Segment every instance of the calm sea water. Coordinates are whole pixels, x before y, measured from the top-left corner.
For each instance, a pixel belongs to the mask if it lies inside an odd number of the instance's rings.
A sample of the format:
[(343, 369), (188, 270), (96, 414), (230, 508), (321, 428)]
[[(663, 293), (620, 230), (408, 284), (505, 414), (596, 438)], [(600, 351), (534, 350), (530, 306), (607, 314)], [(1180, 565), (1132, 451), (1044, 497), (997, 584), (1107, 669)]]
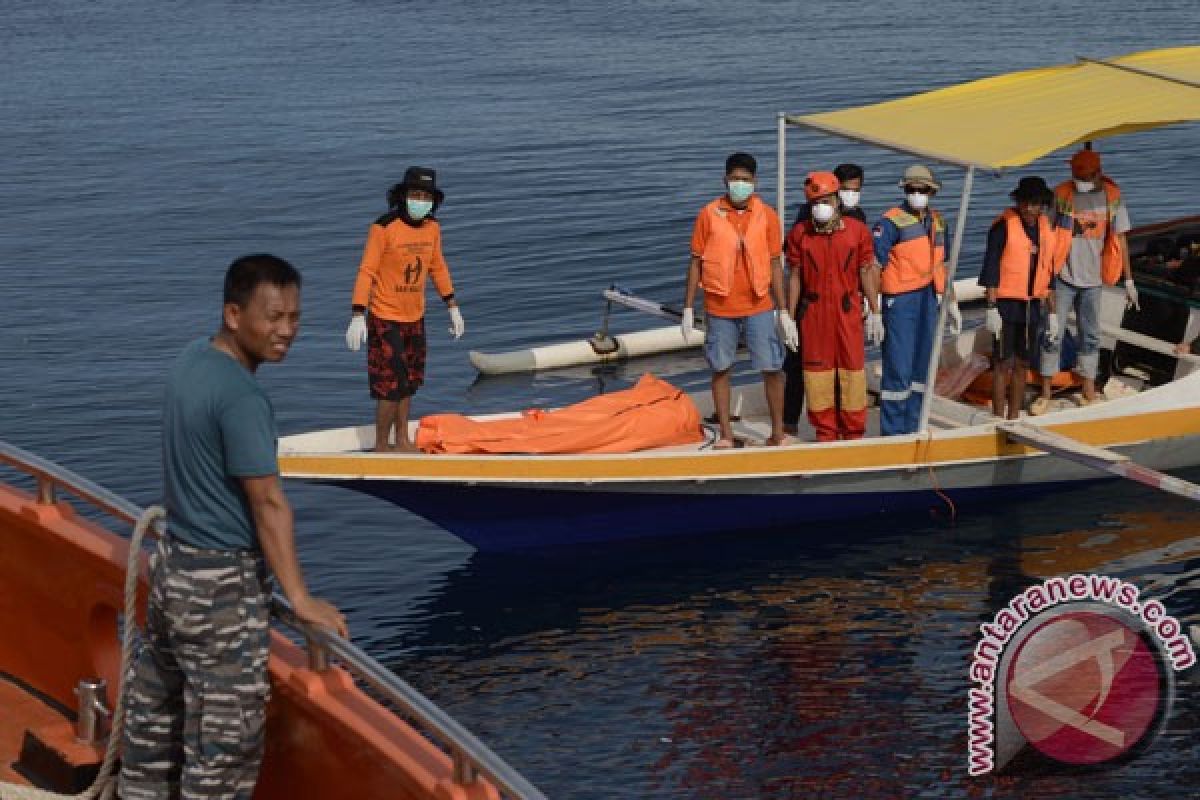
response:
[[(666, 301), (680, 299), (690, 223), (699, 205), (719, 191), (723, 157), (738, 148), (760, 156), (764, 189), (773, 190), (775, 113), (855, 105), (1019, 68), (1189, 42), (1200, 20), (1195, 0), (1130, 4), (1100, 0), (1072, 9), (1026, 0), (998, 3), (571, 2), (489, 3), (113, 0), (103, 3), (5, 0), (0, 41), (0, 436), (67, 465), (144, 505), (158, 499), (158, 401), (165, 367), (186, 341), (215, 329), (222, 271), (235, 255), (265, 249), (288, 257), (305, 272), (305, 331), (285, 365), (262, 370), (286, 433), (368, 420), (363, 358), (342, 345), (351, 283), (367, 225), (382, 209), (385, 188), (414, 162), (435, 167), (448, 198), (440, 217), (469, 332), (460, 343), (444, 335), (444, 311), (432, 310), (429, 383), (416, 398), (417, 411), (487, 411), (574, 400), (632, 381), (647, 367), (688, 387), (705, 383), (698, 357), (661, 358), (600, 373), (582, 370), (477, 382), (467, 349), (503, 350), (592, 333), (601, 316), (600, 290), (613, 282)], [(458, 716), (555, 798), (1032, 797), (1189, 796), (1198, 782), (1196, 682), (1184, 674), (1167, 734), (1149, 753), (1113, 772), (968, 780), (964, 771), (966, 671), (975, 627), (1036, 578), (1091, 569), (1129, 578), (1193, 624), (1200, 615), (1200, 512), (1139, 489), (1105, 486), (946, 523), (940, 519), (807, 528), (791, 534), (496, 558), (475, 553), (454, 538), (392, 506), (334, 489), (293, 485), (301, 547), (311, 583), (348, 610), (355, 639)], [(1135, 223), (1193, 213), (1199, 175), (1194, 125), (1102, 142), (1108, 170), (1123, 183)], [(808, 133), (792, 132), (791, 174), (854, 159), (867, 166), (866, 207), (876, 214), (893, 201), (901, 157)], [(1016, 179), (981, 176), (961, 275), (976, 270), (984, 228)], [(1052, 181), (1065, 173), (1060, 153), (1033, 167)], [(942, 207), (953, 208), (960, 177), (947, 168)], [(632, 313), (617, 316), (617, 330), (646, 324)]]

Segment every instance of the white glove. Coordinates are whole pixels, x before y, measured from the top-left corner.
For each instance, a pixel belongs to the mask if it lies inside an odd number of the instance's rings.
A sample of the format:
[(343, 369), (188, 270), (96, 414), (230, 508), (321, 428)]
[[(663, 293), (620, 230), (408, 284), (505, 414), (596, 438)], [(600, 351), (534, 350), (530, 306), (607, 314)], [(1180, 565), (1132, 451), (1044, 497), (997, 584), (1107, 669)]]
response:
[(798, 350), (799, 342), (799, 333), (795, 322), (786, 310), (779, 310), (777, 313), (777, 324), (786, 347), (794, 352)]
[(353, 315), (345, 334), (345, 339), (348, 349), (352, 351), (358, 351), (361, 345), (367, 341), (367, 329), (364, 314)]
[(691, 343), (694, 331), (694, 310), (690, 307), (683, 309), (681, 317), (681, 330), (683, 338), (686, 343)]
[(876, 346), (882, 345), (885, 337), (885, 329), (881, 313), (877, 312), (869, 312), (866, 321), (866, 332), (869, 343)]
[(985, 329), (998, 339), (1001, 334), (1003, 323), (1001, 317), (997, 308), (993, 306), (987, 309), (985, 319)]
[(1054, 312), (1047, 313), (1047, 326), (1045, 334), (1046, 343), (1050, 345), (1057, 343), (1059, 335), (1058, 320), (1058, 315)]
[(960, 334), (962, 330), (962, 316), (956, 301), (950, 299), (947, 309), (947, 317), (949, 324), (950, 332), (954, 335)]
[(1127, 301), (1127, 307), (1132, 307), (1136, 310), (1140, 311), (1139, 298), (1138, 292), (1134, 280), (1131, 278), (1125, 280), (1124, 285)]
[(448, 308), (451, 324), (449, 330), (455, 340), (462, 337), (465, 332), (465, 323), (460, 309), (456, 306), (452, 306)]

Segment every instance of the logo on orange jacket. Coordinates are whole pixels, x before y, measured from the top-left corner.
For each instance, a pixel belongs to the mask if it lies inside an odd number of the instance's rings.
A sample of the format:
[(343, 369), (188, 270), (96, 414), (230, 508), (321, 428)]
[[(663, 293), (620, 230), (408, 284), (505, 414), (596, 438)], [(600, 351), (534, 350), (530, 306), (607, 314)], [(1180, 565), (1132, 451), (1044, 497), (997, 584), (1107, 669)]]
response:
[(421, 277), (423, 270), (423, 265), (419, 254), (414, 261), (404, 268), (404, 277), (405, 283), (411, 286)]

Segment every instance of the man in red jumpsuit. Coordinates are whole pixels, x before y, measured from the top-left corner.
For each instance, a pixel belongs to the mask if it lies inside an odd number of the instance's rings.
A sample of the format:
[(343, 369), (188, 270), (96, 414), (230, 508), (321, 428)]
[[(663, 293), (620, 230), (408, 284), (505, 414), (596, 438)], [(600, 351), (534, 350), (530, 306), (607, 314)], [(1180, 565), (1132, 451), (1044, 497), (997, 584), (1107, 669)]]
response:
[(880, 268), (875, 258), (872, 237), (865, 223), (841, 213), (838, 195), (839, 181), (832, 172), (810, 172), (805, 184), (805, 195), (811, 206), (812, 218), (793, 227), (786, 241), (786, 255), (790, 271), (788, 305), (801, 327), (801, 353), (808, 414), (819, 442), (861, 438), (865, 434), (867, 398), (864, 364), (864, 326), (861, 313), (862, 298), (865, 294), (870, 310), (865, 330), (874, 345), (883, 341), (883, 327), (878, 305)]

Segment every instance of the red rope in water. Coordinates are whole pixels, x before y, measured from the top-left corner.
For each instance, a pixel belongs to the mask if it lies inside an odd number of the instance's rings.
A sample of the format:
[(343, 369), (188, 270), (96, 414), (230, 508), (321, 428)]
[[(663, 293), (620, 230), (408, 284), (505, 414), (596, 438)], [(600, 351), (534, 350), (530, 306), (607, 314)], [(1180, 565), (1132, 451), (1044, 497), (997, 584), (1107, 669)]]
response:
[[(955, 524), (957, 515), (955, 503), (940, 489), (932, 463), (927, 462), (927, 467), (929, 471), (931, 483), (934, 491), (945, 503), (949, 507), (950, 516), (949, 520), (951, 524)], [(931, 514), (936, 517), (938, 514), (937, 509), (931, 509)]]

